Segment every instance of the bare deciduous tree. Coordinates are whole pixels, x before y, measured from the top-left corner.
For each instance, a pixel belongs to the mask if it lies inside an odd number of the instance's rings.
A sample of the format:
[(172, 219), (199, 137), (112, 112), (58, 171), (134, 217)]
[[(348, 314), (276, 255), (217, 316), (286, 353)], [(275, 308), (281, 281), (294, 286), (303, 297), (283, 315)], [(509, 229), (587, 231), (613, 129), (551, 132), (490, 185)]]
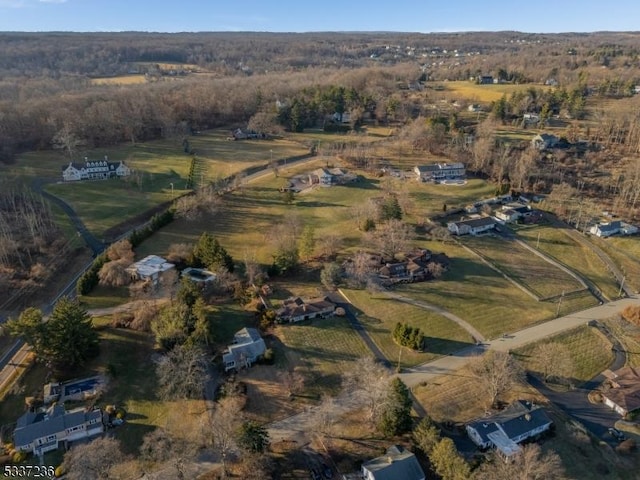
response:
[(393, 259), (396, 254), (407, 250), (412, 236), (411, 228), (406, 224), (400, 220), (392, 219), (377, 226), (375, 230), (367, 232), (367, 239), (372, 248), (381, 253), (386, 260)]
[(238, 413), (241, 411), (243, 399), (236, 396), (228, 396), (219, 401), (210, 415), (205, 437), (210, 439), (210, 442), (215, 452), (219, 454), (222, 462), (223, 475), (226, 476), (226, 464), (232, 454), (238, 450), (237, 440), (238, 436), (238, 432), (242, 421), (242, 415)]
[(117, 287), (126, 285), (131, 282), (131, 275), (125, 270), (130, 264), (130, 262), (126, 260), (115, 260), (107, 262), (103, 265), (98, 273), (99, 281), (101, 285), (104, 285)]
[(573, 364), (570, 353), (567, 347), (557, 342), (550, 342), (537, 345), (531, 354), (532, 359), (532, 363), (531, 367), (543, 374), (545, 381), (548, 381), (551, 377), (566, 378), (571, 375)]
[(120, 442), (112, 437), (102, 437), (94, 440), (88, 443), (74, 447), (65, 454), (63, 465), (66, 472), (65, 478), (72, 480), (94, 480), (119, 478), (112, 474), (112, 468), (124, 460), (124, 456), (120, 448)]
[(169, 245), (167, 256), (167, 260), (172, 263), (186, 263), (193, 255), (194, 244), (189, 243), (177, 243)]
[(494, 407), (500, 395), (509, 390), (522, 376), (522, 370), (520, 366), (510, 354), (502, 351), (490, 351), (474, 360), (471, 365), (471, 369), (481, 384), (487, 397), (487, 407)]
[(389, 378), (389, 372), (372, 357), (363, 357), (358, 360), (350, 371), (345, 374), (343, 380), (346, 388), (362, 398), (362, 403), (366, 408), (368, 421), (372, 421), (376, 419), (381, 408), (387, 397), (390, 386)]
[(132, 246), (128, 239), (123, 239), (109, 246), (106, 252), (107, 256), (110, 261), (114, 261), (121, 260), (127, 262), (129, 264), (133, 262), (134, 258), (134, 254)]
[(499, 457), (495, 454), (490, 462), (484, 464), (479, 468), (473, 477), (477, 480), (558, 480), (566, 478), (560, 457), (554, 452), (550, 451), (542, 453), (541, 448), (536, 444), (529, 444), (523, 446), (520, 452), (510, 458), (510, 461), (505, 462), (503, 458)]
[(162, 399), (173, 400), (201, 397), (208, 375), (206, 358), (202, 350), (197, 347), (186, 345), (178, 345), (159, 360), (156, 369), (158, 379), (159, 393)]
[(145, 468), (148, 472), (161, 470), (165, 478), (176, 478), (180, 480), (185, 480), (186, 466), (187, 462), (194, 458), (197, 452), (196, 445), (162, 428), (158, 428), (144, 436), (142, 445), (140, 447), (140, 458), (144, 462)]
[(318, 247), (320, 255), (326, 258), (333, 258), (337, 253), (340, 248), (342, 242), (341, 238), (336, 235), (330, 234), (322, 235), (318, 240)]
[(288, 392), (290, 396), (296, 395), (300, 393), (304, 387), (304, 377), (299, 370), (294, 369), (290, 369), (279, 374), (279, 378), (282, 384)]

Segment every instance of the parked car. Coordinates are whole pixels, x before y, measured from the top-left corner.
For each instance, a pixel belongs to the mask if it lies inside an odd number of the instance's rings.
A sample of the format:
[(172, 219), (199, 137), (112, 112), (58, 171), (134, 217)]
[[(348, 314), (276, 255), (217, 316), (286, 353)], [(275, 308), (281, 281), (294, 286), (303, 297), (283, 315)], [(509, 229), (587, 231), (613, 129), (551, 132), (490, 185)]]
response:
[(612, 427), (608, 429), (608, 433), (617, 440), (621, 442), (622, 441), (626, 439), (625, 435), (622, 432), (615, 428)]

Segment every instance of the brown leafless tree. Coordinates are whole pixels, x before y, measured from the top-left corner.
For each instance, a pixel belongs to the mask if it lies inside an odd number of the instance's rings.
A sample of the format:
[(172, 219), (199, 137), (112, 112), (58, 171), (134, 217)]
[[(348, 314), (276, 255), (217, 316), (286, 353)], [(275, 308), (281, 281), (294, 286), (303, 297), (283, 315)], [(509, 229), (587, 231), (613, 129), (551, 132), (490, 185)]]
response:
[(522, 369), (515, 359), (508, 353), (500, 351), (490, 351), (474, 360), (471, 365), (471, 371), (474, 373), (481, 384), (486, 395), (487, 408), (494, 407), (499, 397), (513, 387), (522, 377)]
[(92, 480), (111, 479), (120, 478), (112, 474), (112, 468), (124, 460), (124, 455), (121, 450), (119, 441), (112, 437), (102, 437), (85, 444), (74, 447), (65, 454), (63, 463), (63, 467), (66, 472), (65, 478), (72, 480)]

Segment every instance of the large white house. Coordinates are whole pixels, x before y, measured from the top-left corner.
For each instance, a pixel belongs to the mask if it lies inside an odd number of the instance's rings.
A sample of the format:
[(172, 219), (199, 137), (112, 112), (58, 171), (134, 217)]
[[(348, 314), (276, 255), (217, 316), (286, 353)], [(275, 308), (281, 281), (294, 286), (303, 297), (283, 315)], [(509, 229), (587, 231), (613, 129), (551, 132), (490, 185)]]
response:
[(418, 181), (422, 182), (449, 179), (459, 179), (464, 177), (466, 172), (463, 164), (458, 162), (453, 164), (443, 163), (435, 163), (430, 165), (414, 166), (414, 172), (416, 173)]
[(63, 405), (54, 405), (44, 412), (28, 412), (18, 418), (14, 435), (14, 445), (17, 450), (38, 455), (57, 449), (60, 444), (87, 438), (101, 434), (104, 430), (102, 419), (102, 412), (99, 408), (87, 412), (83, 407), (67, 412)]
[(132, 280), (138, 280), (149, 281), (155, 285), (159, 282), (160, 278), (164, 272), (175, 268), (175, 264), (167, 262), (164, 258), (155, 255), (150, 255), (132, 264), (125, 269), (131, 276)]
[(105, 156), (104, 160), (93, 161), (85, 158), (85, 164), (71, 162), (67, 165), (62, 167), (62, 176), (64, 181), (74, 181), (100, 179), (104, 179), (129, 176), (131, 172), (130, 168), (122, 161), (116, 162), (112, 162), (108, 161), (108, 157)]

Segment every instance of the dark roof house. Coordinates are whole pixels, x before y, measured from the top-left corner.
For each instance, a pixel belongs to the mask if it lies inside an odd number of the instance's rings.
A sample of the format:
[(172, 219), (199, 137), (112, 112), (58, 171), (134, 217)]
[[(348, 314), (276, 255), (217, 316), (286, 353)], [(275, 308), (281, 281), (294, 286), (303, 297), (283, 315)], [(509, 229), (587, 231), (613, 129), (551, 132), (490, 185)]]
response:
[(105, 430), (102, 421), (102, 411), (98, 409), (87, 411), (83, 407), (67, 412), (63, 405), (54, 405), (43, 412), (28, 412), (18, 418), (14, 432), (14, 445), (17, 450), (40, 455), (39, 454), (58, 449), (60, 442), (70, 442), (100, 434)]
[(479, 419), (467, 424), (466, 429), (471, 440), (481, 448), (495, 448), (508, 457), (520, 451), (518, 444), (542, 433), (551, 428), (552, 422), (544, 410), (533, 403), (519, 400), (513, 403), (503, 411), (489, 417)]
[(640, 368), (636, 367), (626, 367), (612, 372), (604, 372), (608, 379), (609, 389), (603, 393), (603, 400), (605, 404), (623, 416), (640, 408)]
[(363, 463), (362, 468), (362, 474), (365, 480), (425, 480), (425, 475), (414, 454), (400, 446), (395, 445), (388, 448), (386, 454), (382, 456)]
[(276, 311), (276, 315), (279, 321), (283, 323), (290, 322), (294, 322), (316, 318), (323, 318), (334, 315), (336, 305), (327, 297), (305, 300), (300, 297), (293, 297), (284, 301), (282, 307)]
[(225, 371), (241, 368), (248, 368), (262, 356), (266, 350), (266, 345), (257, 329), (253, 328), (244, 328), (235, 333), (233, 343), (227, 347), (227, 349), (223, 354), (223, 361), (225, 365)]

